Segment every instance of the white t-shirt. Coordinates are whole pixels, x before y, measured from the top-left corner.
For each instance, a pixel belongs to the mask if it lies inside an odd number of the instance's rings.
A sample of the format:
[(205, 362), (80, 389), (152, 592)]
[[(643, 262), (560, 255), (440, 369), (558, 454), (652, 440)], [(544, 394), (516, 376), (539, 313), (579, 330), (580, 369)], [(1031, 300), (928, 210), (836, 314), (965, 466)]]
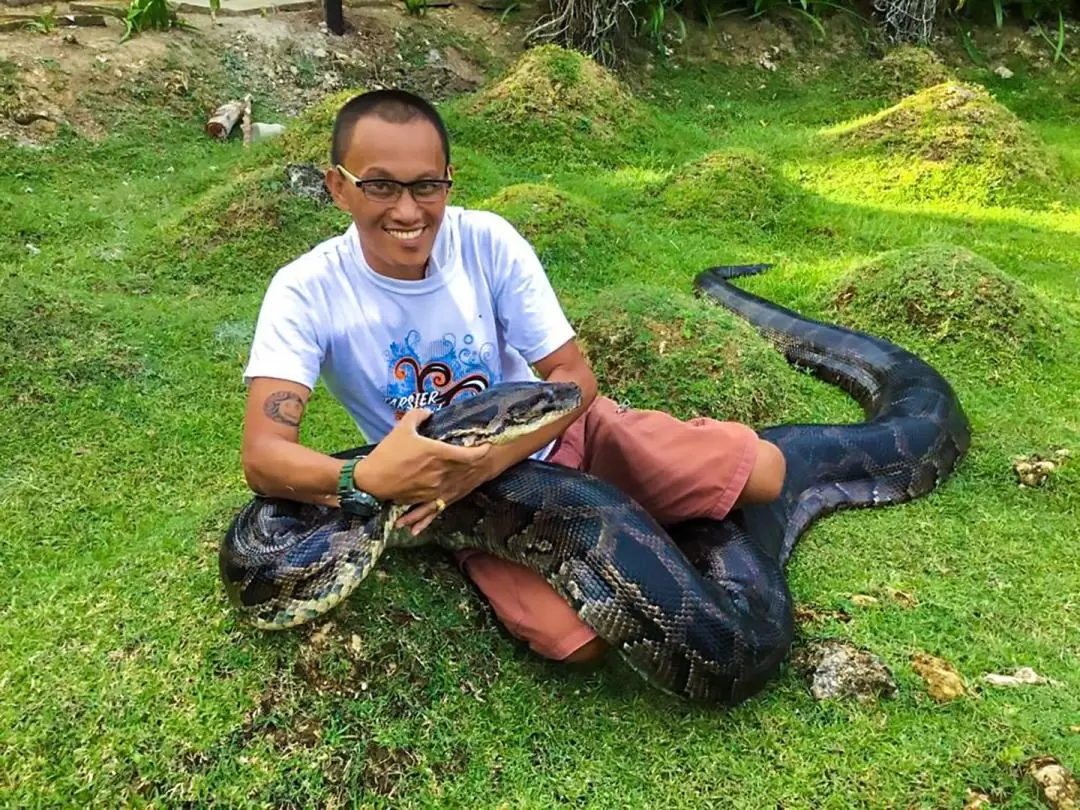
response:
[(278, 270), (270, 283), (261, 307), (243, 382), (262, 376), (291, 380), (313, 389), (320, 374), (329, 390), (354, 418), (368, 442), (379, 442), (406, 411), (417, 406), (434, 410), (459, 397), (469, 396), (499, 382), (537, 379), (530, 366), (575, 336), (533, 248), (509, 222), (495, 213), (448, 206), (433, 248), (426, 278), (418, 281), (395, 280), (375, 273), (363, 257), (355, 225)]

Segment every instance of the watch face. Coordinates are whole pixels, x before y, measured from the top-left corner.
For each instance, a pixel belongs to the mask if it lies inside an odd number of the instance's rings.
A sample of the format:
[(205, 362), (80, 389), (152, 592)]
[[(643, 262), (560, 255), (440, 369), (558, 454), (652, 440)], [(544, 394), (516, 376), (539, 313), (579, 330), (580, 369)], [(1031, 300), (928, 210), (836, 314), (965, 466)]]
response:
[(379, 508), (378, 502), (369, 494), (362, 492), (356, 491), (341, 499), (341, 504), (343, 508), (351, 513), (365, 517), (369, 517), (375, 514)]

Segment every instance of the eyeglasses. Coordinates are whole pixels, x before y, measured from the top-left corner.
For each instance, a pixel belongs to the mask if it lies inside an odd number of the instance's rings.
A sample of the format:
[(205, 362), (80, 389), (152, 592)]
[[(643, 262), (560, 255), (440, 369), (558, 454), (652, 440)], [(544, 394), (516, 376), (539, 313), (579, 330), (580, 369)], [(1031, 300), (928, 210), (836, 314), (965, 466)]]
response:
[(385, 178), (360, 180), (339, 164), (335, 167), (343, 177), (362, 191), (367, 199), (374, 202), (385, 203), (396, 202), (407, 187), (414, 200), (419, 203), (429, 203), (438, 202), (444, 199), (452, 185), (452, 181), (448, 179), (421, 179), (407, 183)]

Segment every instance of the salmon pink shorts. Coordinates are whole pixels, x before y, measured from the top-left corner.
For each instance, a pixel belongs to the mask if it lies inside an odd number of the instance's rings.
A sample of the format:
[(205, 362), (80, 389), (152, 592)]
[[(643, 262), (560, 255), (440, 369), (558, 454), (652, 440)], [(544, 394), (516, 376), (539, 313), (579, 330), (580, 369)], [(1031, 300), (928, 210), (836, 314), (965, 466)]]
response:
[[(700, 517), (722, 518), (730, 511), (745, 486), (757, 459), (758, 435), (747, 425), (704, 418), (681, 421), (661, 411), (620, 409), (610, 398), (597, 397), (587, 411), (561, 435), (547, 461), (590, 473), (610, 483), (637, 501), (662, 525)], [(543, 578), (526, 567), (471, 548), (457, 553), (458, 562), (490, 603), (498, 618), (512, 635), (527, 642), (535, 652), (550, 659), (563, 660), (597, 636)]]

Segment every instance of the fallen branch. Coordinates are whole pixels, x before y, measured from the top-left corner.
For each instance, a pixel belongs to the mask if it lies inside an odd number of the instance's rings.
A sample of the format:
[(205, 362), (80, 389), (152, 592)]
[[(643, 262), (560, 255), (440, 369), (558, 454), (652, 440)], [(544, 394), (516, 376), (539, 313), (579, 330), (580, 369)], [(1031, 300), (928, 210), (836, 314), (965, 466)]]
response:
[(221, 140), (227, 139), (232, 130), (245, 111), (245, 102), (238, 100), (232, 100), (218, 107), (213, 115), (206, 124), (206, 133)]
[(249, 148), (252, 137), (252, 131), (251, 108), (252, 96), (248, 94), (244, 97), (243, 117), (242, 121), (243, 143), (245, 148)]

